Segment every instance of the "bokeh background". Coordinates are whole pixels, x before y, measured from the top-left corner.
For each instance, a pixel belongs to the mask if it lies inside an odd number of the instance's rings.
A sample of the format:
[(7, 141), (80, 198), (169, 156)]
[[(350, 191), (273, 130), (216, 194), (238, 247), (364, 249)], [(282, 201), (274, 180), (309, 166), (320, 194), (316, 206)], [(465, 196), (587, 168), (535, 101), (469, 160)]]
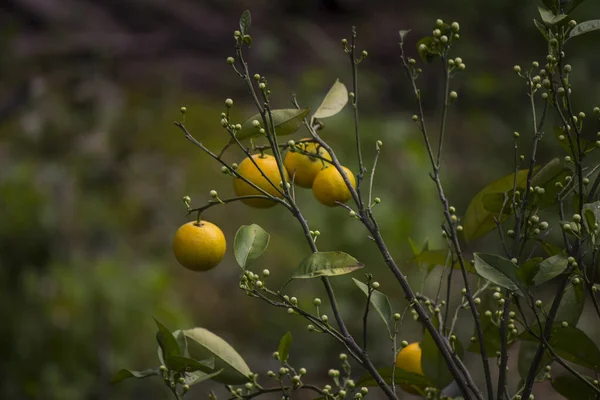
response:
[[(391, 250), (416, 288), (435, 294), (437, 270), (424, 282), (424, 272), (410, 262), (409, 237), (419, 244), (429, 238), (432, 247), (444, 245), (440, 233), (441, 214), (420, 135), (410, 119), (415, 107), (399, 62), (398, 29), (410, 29), (407, 51), (415, 56), (415, 40), (431, 32), (436, 18), (461, 22), (461, 38), (454, 51), (468, 66), (451, 84), (460, 95), (450, 114), (442, 175), (449, 199), (461, 215), (471, 199), (486, 183), (512, 171), (511, 140), (513, 130), (531, 134), (524, 83), (513, 74), (511, 66), (544, 59), (546, 43), (531, 22), (536, 15), (537, 2), (516, 0), (393, 1), (377, 0), (5, 0), (0, 3), (0, 317), (0, 399), (164, 399), (170, 395), (158, 378), (110, 386), (111, 375), (122, 366), (138, 370), (157, 365), (153, 315), (173, 329), (202, 326), (226, 338), (261, 376), (278, 365), (270, 358), (284, 332), (293, 332), (292, 365), (307, 368), (314, 383), (325, 385), (329, 368), (338, 368), (339, 345), (326, 336), (307, 333), (305, 321), (245, 296), (238, 288), (239, 271), (230, 250), (220, 267), (197, 275), (178, 266), (171, 252), (171, 239), (178, 226), (189, 220), (180, 198), (190, 195), (193, 205), (205, 204), (212, 188), (224, 196), (232, 194), (231, 179), (219, 173), (219, 166), (187, 142), (175, 125), (181, 105), (187, 106), (186, 124), (193, 134), (211, 149), (220, 149), (228, 138), (218, 124), (226, 97), (234, 98), (233, 119), (241, 122), (254, 112), (244, 84), (224, 62), (233, 52), (233, 34), (242, 10), (251, 9), (253, 45), (248, 55), (252, 71), (268, 77), (275, 107), (288, 108), (294, 92), (302, 105), (316, 108), (336, 77), (349, 84), (352, 72), (339, 42), (357, 26), (359, 50), (367, 49), (370, 56), (360, 67), (360, 126), (367, 165), (371, 163), (376, 139), (385, 144), (375, 180), (375, 194), (384, 200), (375, 208)], [(273, 286), (284, 283), (308, 250), (297, 223), (280, 208), (257, 210), (235, 204), (211, 209), (204, 217), (222, 227), (231, 248), (235, 232), (241, 224), (258, 223), (271, 234), (271, 246), (253, 270), (271, 269)], [(321, 230), (320, 249), (347, 251), (364, 262), (393, 302), (394, 311), (404, 312), (406, 304), (365, 231), (341, 209), (329, 209), (316, 202), (308, 190), (297, 194), (311, 228)], [(600, 101), (598, 35), (591, 34), (571, 41), (568, 51), (575, 72), (572, 81), (578, 107), (588, 112)], [(342, 162), (356, 170), (350, 108), (327, 120), (323, 135), (337, 150)], [(347, 276), (333, 279), (341, 306), (353, 332), (358, 333), (364, 305), (362, 295)], [(432, 127), (437, 125), (441, 72), (436, 65), (426, 68), (419, 81)], [(375, 363), (383, 366), (391, 361), (390, 344), (380, 322), (374, 315), (369, 336)], [(318, 282), (301, 281), (286, 288), (309, 308), (314, 296), (325, 297)], [(573, 15), (578, 21), (600, 16), (600, 4), (589, 0)], [(400, 338), (409, 341), (420, 339), (421, 330), (408, 314)], [(558, 144), (546, 139), (538, 155), (541, 162), (560, 154)], [(210, 388), (225, 396), (222, 388), (206, 383), (193, 387), (189, 398), (205, 398)], [(497, 249), (492, 235), (467, 247), (467, 252)], [(459, 337), (466, 342), (473, 330), (466, 317), (459, 325)], [(479, 359), (470, 354), (466, 360), (480, 379)], [(542, 384), (537, 390), (549, 399), (560, 398)], [(227, 160), (239, 162), (241, 155), (232, 151)], [(513, 373), (511, 389), (519, 381)]]

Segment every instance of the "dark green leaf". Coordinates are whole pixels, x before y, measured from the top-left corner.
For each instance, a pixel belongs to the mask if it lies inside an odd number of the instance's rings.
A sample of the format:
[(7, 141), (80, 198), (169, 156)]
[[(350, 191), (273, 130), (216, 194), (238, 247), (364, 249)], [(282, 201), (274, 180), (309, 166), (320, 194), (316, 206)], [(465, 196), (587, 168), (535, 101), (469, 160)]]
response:
[(158, 331), (156, 335), (157, 340), (162, 351), (162, 355), (167, 367), (171, 368), (168, 362), (169, 357), (174, 356), (181, 356), (181, 351), (178, 343), (172, 332), (168, 329), (159, 321), (155, 317), (155, 321), (158, 328)]
[(543, 22), (548, 26), (552, 26), (557, 24), (564, 20), (564, 19), (568, 17), (568, 15), (564, 14), (560, 14), (556, 15), (551, 11), (547, 9), (542, 7), (538, 7), (539, 12)]
[[(562, 300), (556, 313), (555, 321), (561, 322), (566, 321), (569, 325), (576, 326), (583, 311), (585, 302), (586, 293), (582, 284), (578, 285), (569, 284), (565, 289)], [(548, 311), (550, 306), (548, 305)]]
[(251, 24), (251, 14), (249, 10), (245, 10), (242, 14), (239, 22), (240, 28), (242, 35), (246, 35), (247, 31)]
[[(490, 356), (494, 356), (497, 352), (501, 350), (501, 340), (500, 331), (498, 327), (492, 322), (491, 318), (481, 315), (481, 321), (484, 338), (484, 346), (489, 357)], [(468, 347), (467, 351), (476, 353), (480, 353), (480, 346), (479, 342), (471, 342)], [(475, 329), (472, 336), (477, 338), (477, 332)], [(512, 339), (508, 342), (511, 344), (515, 341)]]
[[(597, 400), (597, 392), (576, 377), (570, 374), (569, 374), (551, 378), (551, 382), (554, 389), (568, 400)], [(585, 377), (589, 382), (593, 384), (594, 379), (589, 377)]]
[(600, 201), (597, 201), (593, 203), (588, 203), (583, 205), (583, 219), (587, 232), (594, 235), (598, 236), (600, 223)]
[(350, 273), (356, 270), (364, 267), (364, 265), (348, 254), (338, 251), (331, 252), (317, 252), (312, 254), (303, 260), (293, 273), (292, 278), (301, 279), (325, 276), (335, 276)]
[(188, 355), (187, 346), (187, 341), (185, 336), (181, 330), (176, 330), (178, 331), (173, 332), (173, 334), (178, 344), (178, 346), (180, 350), (180, 354), (185, 357), (189, 356)]
[[(386, 325), (388, 333), (392, 334), (392, 330), (390, 326), (392, 319), (392, 308), (388, 297), (384, 294), (376, 290), (373, 290), (370, 298), (370, 302)], [(367, 285), (354, 278), (353, 279), (354, 282), (364, 294), (368, 296), (369, 290)]]
[(242, 39), (244, 43), (250, 47), (252, 44), (252, 37), (249, 35), (243, 35), (243, 37)]
[(556, 186), (556, 182), (564, 182), (565, 177), (572, 174), (568, 164), (563, 159), (555, 158), (534, 172), (532, 179), (532, 186), (534, 187), (538, 186), (544, 189), (545, 192), (543, 196), (534, 195), (534, 200), (532, 203), (535, 207), (544, 208), (555, 205), (557, 202), (557, 194), (562, 189)]
[(538, 271), (535, 276), (533, 280), (533, 285), (537, 286), (554, 278), (562, 273), (568, 266), (568, 262), (566, 258), (561, 254), (557, 254), (546, 259), (541, 262), (538, 267)]
[(552, 256), (558, 254), (562, 252), (562, 248), (558, 246), (540, 239), (536, 239), (536, 241), (540, 243), (542, 247), (548, 256)]
[(270, 238), (269, 234), (257, 224), (242, 225), (236, 233), (234, 240), (234, 255), (239, 266), (243, 269), (247, 268), (248, 265), (261, 256), (268, 246)]
[(341, 111), (348, 102), (348, 92), (345, 85), (337, 79), (329, 90), (321, 104), (317, 109), (313, 116), (313, 118), (323, 119), (335, 115)]
[[(422, 388), (435, 386), (427, 377), (414, 373), (408, 372), (398, 368), (395, 368), (394, 379), (395, 384), (413, 385)], [(378, 384), (370, 374), (365, 374), (360, 378), (356, 384), (358, 386), (365, 386), (369, 387), (378, 386)], [(392, 371), (392, 367), (385, 367), (377, 369), (377, 370), (387, 384), (391, 384)]]
[(189, 386), (200, 383), (213, 378), (220, 374), (223, 370), (222, 369), (215, 372), (208, 374), (201, 371), (197, 371), (186, 373), (184, 377), (185, 383)]
[(148, 369), (141, 371), (137, 371), (126, 369), (122, 369), (117, 372), (111, 380), (111, 383), (117, 383), (128, 378), (134, 377), (139, 379), (159, 375), (157, 371), (152, 369)]
[(399, 31), (400, 43), (403, 44), (406, 37), (411, 30), (410, 29), (408, 30), (401, 30)]
[(535, 26), (546, 40), (548, 40), (548, 36), (547, 29), (544, 24), (535, 19), (533, 21)]
[(600, 20), (590, 20), (581, 23), (577, 25), (571, 30), (569, 34), (569, 39), (592, 31), (600, 30)]
[(524, 293), (525, 285), (521, 278), (519, 276), (517, 266), (509, 260), (499, 256), (491, 254), (474, 253), (475, 269), (479, 275), (497, 285), (522, 295)]
[[(417, 42), (417, 49), (419, 54), (421, 58), (424, 63), (430, 63), (435, 57), (440, 55), (439, 51), (433, 37), (432, 36), (428, 36), (421, 39)], [(421, 45), (425, 45), (425, 49), (421, 49)]]
[[(435, 385), (439, 389), (445, 388), (454, 379), (441, 353), (429, 332), (426, 331), (420, 344), (422, 351), (422, 355), (421, 364), (424, 375), (428, 377)], [(462, 358), (464, 351), (460, 342), (461, 341), (455, 340), (455, 350), (459, 358)]]
[[(491, 193), (498, 193), (500, 194), (507, 193), (513, 189), (514, 181), (514, 174), (510, 174), (493, 182), (480, 191), (471, 201), (463, 219), (464, 234), (467, 241), (471, 241), (484, 235), (497, 227), (493, 217), (498, 217), (498, 213), (492, 212), (485, 209), (483, 202), (484, 196)], [(517, 187), (524, 187), (525, 185), (528, 170), (520, 170), (517, 175)], [(505, 215), (502, 220), (507, 219)]]
[(191, 358), (198, 360), (214, 359), (214, 368), (223, 371), (212, 379), (221, 383), (234, 385), (241, 384), (248, 382), (251, 371), (243, 359), (232, 346), (220, 337), (205, 329), (201, 328), (188, 329), (183, 332), (187, 336), (188, 350)]
[[(539, 343), (537, 342), (521, 341), (520, 344), (518, 360), (518, 370), (519, 374), (522, 379), (526, 379), (528, 375), (534, 358), (538, 348)], [(545, 373), (544, 369), (546, 365), (550, 365), (552, 363), (552, 359), (549, 354), (545, 352), (542, 357), (541, 361), (538, 366), (536, 370), (536, 377), (540, 374)]]
[(290, 332), (287, 332), (281, 339), (279, 343), (278, 349), (278, 353), (279, 361), (284, 364), (287, 360), (289, 356), (289, 352), (291, 347), (292, 341), (292, 336)]
[(528, 260), (519, 267), (517, 272), (522, 281), (528, 286), (532, 286), (534, 283), (534, 279), (539, 270), (539, 264), (543, 261), (543, 257), (536, 257)]
[[(593, 341), (582, 331), (571, 325), (563, 327), (560, 322), (553, 324), (549, 344), (557, 354), (567, 361), (592, 369), (597, 370), (600, 366), (600, 352)], [(520, 336), (522, 340), (538, 342), (537, 338), (528, 333), (526, 333)], [(532, 330), (539, 335), (539, 329), (536, 325)]]
[(187, 372), (201, 371), (206, 373), (210, 373), (214, 372), (214, 357), (206, 360), (194, 360), (196, 359), (180, 356), (169, 356), (166, 361), (170, 364), (170, 369), (174, 371), (180, 372), (189, 371)]
[[(310, 111), (309, 107), (302, 109), (282, 109), (272, 110), (271, 113), (276, 134), (280, 136), (288, 135), (294, 133), (302, 123), (303, 119), (307, 116)], [(258, 112), (242, 123), (242, 129), (236, 133), (236, 137), (241, 140), (260, 136), (259, 129), (253, 125), (253, 121), (256, 120), (260, 122), (262, 127), (263, 121), (261, 116)], [(270, 129), (271, 125), (269, 116), (267, 114), (266, 119)], [(268, 129), (263, 126), (263, 128)]]

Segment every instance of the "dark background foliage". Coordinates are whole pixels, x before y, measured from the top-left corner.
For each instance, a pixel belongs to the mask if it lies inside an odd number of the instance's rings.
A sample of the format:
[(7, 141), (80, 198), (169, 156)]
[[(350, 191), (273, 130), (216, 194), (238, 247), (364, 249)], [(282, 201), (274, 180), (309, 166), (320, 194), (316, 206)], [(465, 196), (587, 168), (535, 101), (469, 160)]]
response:
[[(219, 167), (187, 142), (173, 124), (181, 105), (188, 106), (187, 127), (208, 146), (216, 150), (227, 140), (218, 123), (225, 97), (234, 98), (233, 117), (241, 123), (253, 110), (243, 83), (224, 62), (233, 52), (233, 31), (244, 8), (252, 10), (254, 44), (248, 56), (252, 70), (268, 77), (276, 107), (288, 107), (294, 91), (301, 104), (315, 108), (336, 77), (350, 84), (350, 67), (339, 41), (357, 26), (359, 49), (368, 49), (370, 56), (360, 67), (360, 121), (367, 163), (376, 139), (385, 142), (376, 181), (376, 195), (384, 200), (375, 210), (395, 257), (402, 261), (410, 259), (409, 237), (421, 244), (428, 236), (432, 247), (443, 246), (440, 230), (441, 212), (427, 170), (427, 158), (417, 130), (410, 120), (414, 104), (399, 64), (397, 30), (411, 28), (409, 52), (417, 38), (430, 33), (436, 18), (461, 22), (461, 38), (453, 54), (462, 57), (468, 68), (451, 85), (460, 93), (449, 120), (442, 179), (460, 216), (480, 187), (512, 170), (511, 139), (514, 129), (530, 137), (530, 120), (523, 82), (512, 73), (512, 65), (544, 60), (545, 42), (533, 25), (537, 3), (517, 0), (394, 1), (324, 0), (318, 1), (218, 0), (4, 0), (0, 6), (0, 318), (0, 397), (7, 399), (159, 399), (169, 395), (159, 381), (128, 382), (114, 388), (107, 383), (118, 367), (145, 368), (156, 364), (153, 315), (174, 329), (201, 325), (228, 339), (246, 359), (252, 369), (262, 374), (277, 365), (269, 356), (288, 329), (294, 336), (291, 363), (308, 368), (316, 383), (325, 384), (327, 370), (336, 366), (339, 349), (328, 337), (307, 333), (303, 321), (248, 298), (238, 288), (238, 271), (230, 250), (219, 269), (196, 275), (177, 266), (170, 249), (173, 232), (187, 220), (180, 197), (190, 195), (194, 206), (207, 202), (209, 189), (231, 194), (231, 181), (219, 173)], [(254, 269), (270, 268), (274, 283), (284, 283), (308, 249), (295, 222), (280, 209), (254, 210), (238, 204), (211, 210), (205, 217), (223, 228), (231, 248), (234, 233), (241, 224), (260, 223), (272, 236), (271, 247)], [(364, 262), (393, 300), (394, 311), (404, 312), (405, 302), (364, 231), (341, 209), (325, 209), (306, 191), (298, 195), (312, 228), (321, 230), (320, 248), (346, 250)], [(600, 101), (598, 35), (591, 34), (571, 42), (567, 53), (574, 68), (573, 81), (576, 106), (587, 112)], [(350, 109), (327, 121), (323, 136), (333, 144), (345, 164), (356, 170)], [(347, 276), (334, 280), (341, 304), (356, 333), (365, 301)], [(432, 126), (437, 124), (440, 67), (428, 66), (419, 80)], [(389, 363), (389, 345), (379, 321), (373, 317), (370, 338), (377, 364)], [(307, 307), (315, 296), (324, 297), (319, 284), (296, 282), (288, 287)], [(423, 284), (423, 272), (408, 262), (401, 264), (417, 289), (436, 290), (436, 273)], [(578, 21), (600, 16), (600, 5), (590, 0), (573, 15)], [(419, 340), (421, 330), (408, 315), (400, 339)], [(538, 153), (542, 162), (560, 154), (558, 145), (548, 138)], [(494, 234), (466, 248), (497, 250)], [(467, 341), (472, 327), (466, 318), (459, 328), (460, 338)], [(193, 388), (190, 398), (203, 398), (210, 385)], [(477, 356), (468, 356), (468, 364), (478, 370)], [(230, 161), (239, 161), (240, 155), (230, 154)], [(537, 390), (554, 399), (543, 386)]]

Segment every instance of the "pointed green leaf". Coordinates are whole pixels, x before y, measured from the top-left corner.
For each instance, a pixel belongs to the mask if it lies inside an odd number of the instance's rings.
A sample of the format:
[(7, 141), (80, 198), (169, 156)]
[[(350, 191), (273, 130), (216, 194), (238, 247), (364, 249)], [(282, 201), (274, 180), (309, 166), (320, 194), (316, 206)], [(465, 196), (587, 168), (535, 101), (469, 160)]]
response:
[(246, 363), (236, 350), (223, 339), (211, 332), (203, 328), (194, 328), (183, 332), (187, 336), (188, 346), (188, 350), (191, 358), (198, 360), (204, 360), (214, 358), (214, 369), (222, 369), (222, 372), (212, 379), (221, 383), (234, 385), (246, 383), (249, 379), (248, 377), (251, 372)]
[(541, 262), (538, 266), (538, 270), (533, 280), (533, 284), (537, 286), (550, 280), (561, 274), (568, 266), (568, 262), (566, 258), (561, 254), (557, 254), (546, 259)]
[(173, 332), (173, 336), (174, 336), (177, 342), (180, 352), (181, 355), (186, 357), (188, 356), (187, 345), (187, 341), (185, 336), (181, 330), (176, 330), (178, 331)]
[(534, 283), (534, 279), (539, 270), (539, 264), (543, 261), (543, 257), (535, 257), (530, 259), (525, 262), (519, 267), (517, 272), (521, 280), (528, 286), (532, 286)]
[[(597, 370), (600, 368), (600, 351), (592, 340), (582, 331), (574, 326), (570, 325), (563, 327), (560, 322), (553, 323), (549, 344), (557, 354), (567, 361), (592, 369)], [(520, 336), (522, 340), (529, 341), (538, 342), (537, 338), (527, 333)], [(532, 330), (539, 335), (539, 329), (536, 325)]]
[(292, 336), (290, 332), (288, 331), (281, 339), (279, 343), (278, 350), (278, 355), (279, 361), (284, 364), (287, 360), (289, 356), (289, 352), (291, 347), (292, 341)]
[[(408, 372), (402, 369), (396, 368), (394, 374), (394, 380), (395, 384), (412, 385), (422, 388), (436, 386), (427, 377), (414, 373)], [(371, 375), (367, 373), (360, 378), (356, 384), (358, 386), (364, 386), (368, 387), (379, 386)], [(385, 367), (377, 369), (377, 370), (387, 384), (391, 384), (392, 371), (392, 367)]]
[(204, 372), (200, 371), (195, 371), (186, 373), (184, 377), (185, 383), (189, 386), (203, 382), (212, 379), (221, 373), (223, 371), (222, 369), (215, 372), (208, 374)]
[(533, 187), (539, 186), (545, 190), (544, 196), (534, 197), (533, 205), (539, 208), (544, 208), (554, 206), (557, 202), (557, 195), (562, 188), (556, 187), (556, 182), (564, 183), (564, 179), (572, 174), (570, 167), (562, 158), (554, 158), (543, 166), (535, 171), (531, 183)]
[(166, 363), (165, 365), (170, 368), (171, 367), (168, 362), (169, 357), (174, 356), (181, 356), (181, 351), (179, 345), (175, 337), (171, 331), (167, 328), (159, 321), (155, 317), (155, 321), (158, 328), (158, 331), (156, 335), (157, 340), (162, 351), (162, 357)]
[(509, 260), (496, 255), (490, 254), (474, 253), (475, 269), (479, 275), (497, 285), (522, 295), (524, 293), (525, 285), (519, 276), (517, 266)]
[(323, 119), (335, 115), (341, 111), (348, 102), (348, 92), (346, 86), (337, 79), (329, 90), (321, 104), (313, 115), (313, 118)]
[(364, 265), (348, 254), (338, 251), (331, 252), (317, 252), (312, 254), (303, 260), (293, 273), (292, 278), (301, 279), (311, 278), (325, 276), (335, 276), (350, 273), (356, 270), (364, 267)]
[(241, 34), (245, 36), (251, 24), (251, 14), (249, 10), (245, 10), (242, 14), (239, 22)]
[[(578, 285), (573, 285), (571, 282), (565, 289), (562, 299), (556, 314), (555, 321), (560, 322), (567, 322), (569, 325), (576, 326), (583, 312), (585, 303), (586, 293), (582, 284)], [(548, 312), (551, 306), (552, 305), (548, 304)]]
[(182, 372), (186, 371), (188, 372), (201, 371), (206, 373), (210, 373), (214, 372), (214, 357), (209, 359), (203, 360), (196, 360), (192, 358), (180, 356), (169, 356), (166, 361), (170, 364), (170, 369), (178, 372)]
[(585, 225), (587, 232), (591, 235), (599, 236), (600, 230), (600, 201), (595, 201), (597, 202), (584, 204), (582, 208), (584, 225)]
[[(519, 353), (518, 358), (518, 371), (521, 378), (522, 379), (526, 380), (534, 358), (538, 348), (539, 342), (520, 341)], [(545, 373), (544, 369), (546, 365), (550, 365), (552, 363), (552, 359), (548, 353), (544, 351), (541, 361), (538, 366), (536, 370), (536, 378), (541, 374)]]
[[(484, 235), (496, 228), (494, 217), (498, 217), (498, 213), (486, 210), (483, 203), (484, 196), (491, 193), (507, 193), (513, 189), (514, 181), (514, 174), (510, 174), (493, 182), (480, 191), (471, 201), (463, 219), (464, 234), (467, 241), (471, 241)], [(520, 170), (517, 175), (517, 187), (524, 187), (526, 181), (528, 170)], [(501, 219), (506, 219), (507, 215)]]
[(535, 19), (533, 21), (535, 26), (546, 40), (548, 40), (548, 34), (546, 26), (542, 23)]
[(591, 20), (583, 22), (577, 25), (571, 30), (569, 34), (569, 38), (571, 38), (582, 35), (589, 32), (593, 31), (600, 30), (600, 20)]
[[(597, 392), (576, 377), (570, 374), (569, 374), (551, 378), (551, 382), (554, 389), (568, 400), (597, 400)], [(590, 377), (585, 377), (589, 382), (593, 384), (594, 379)]]
[[(372, 293), (371, 292), (370, 302), (386, 325), (388, 332), (391, 336), (392, 330), (390, 326), (392, 319), (392, 309), (391, 304), (388, 297), (384, 294), (374, 289)], [(369, 290), (367, 285), (354, 278), (353, 279), (354, 282), (363, 293), (368, 296)]]
[(244, 225), (239, 228), (234, 239), (234, 255), (239, 266), (243, 269), (247, 268), (248, 265), (261, 256), (268, 246), (270, 238), (269, 234), (257, 224), (250, 225)]
[[(302, 123), (304, 118), (307, 116), (310, 110), (308, 107), (303, 109), (280, 109), (272, 110), (271, 113), (276, 134), (280, 136), (288, 135), (294, 133)], [(242, 129), (236, 133), (236, 137), (240, 140), (247, 139), (260, 136), (259, 129), (253, 125), (253, 121), (256, 120), (260, 122), (261, 126), (263, 125), (263, 121), (261, 115), (257, 113), (246, 120), (242, 125)], [(269, 116), (267, 114), (266, 119), (270, 129), (271, 125)]]
[(117, 372), (111, 380), (111, 383), (117, 383), (128, 378), (134, 377), (139, 379), (148, 377), (153, 376), (157, 376), (160, 374), (155, 370), (151, 369), (147, 369), (142, 371), (137, 371), (126, 369), (122, 369)]
[[(430, 333), (426, 331), (420, 344), (422, 351), (421, 365), (424, 375), (428, 377), (435, 385), (439, 389), (445, 388), (454, 379), (439, 349), (435, 343)], [(454, 348), (459, 358), (463, 358), (464, 351), (460, 341), (456, 340), (454, 343), (455, 347)]]
[(551, 11), (543, 7), (538, 7), (539, 12), (543, 22), (547, 25), (550, 26), (556, 25), (569, 16), (565, 14), (560, 14), (556, 15)]

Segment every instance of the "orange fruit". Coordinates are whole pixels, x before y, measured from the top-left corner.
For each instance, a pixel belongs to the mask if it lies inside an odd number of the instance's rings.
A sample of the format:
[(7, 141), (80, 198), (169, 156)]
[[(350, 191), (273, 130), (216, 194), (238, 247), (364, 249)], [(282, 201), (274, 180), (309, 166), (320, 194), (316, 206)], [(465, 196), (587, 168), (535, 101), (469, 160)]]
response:
[(184, 267), (193, 271), (207, 271), (215, 267), (222, 259), (226, 250), (226, 241), (223, 233), (219, 227), (207, 221), (192, 221), (183, 225), (176, 231), (173, 243), (173, 252), (178, 262)]
[[(406, 371), (421, 375), (424, 375), (421, 364), (422, 351), (418, 342), (413, 342), (399, 351), (397, 354), (395, 363), (396, 367)], [(413, 386), (405, 384), (400, 384), (400, 385), (404, 391), (414, 394), (420, 394)]]
[[(280, 184), (283, 180), (278, 168), (275, 157), (268, 155), (262, 155), (256, 154), (251, 157), (256, 163), (256, 167), (250, 158), (245, 158), (239, 165), (237, 171), (240, 175), (271, 195), (277, 197), (282, 198), (283, 196), (278, 189), (280, 189)], [(236, 196), (261, 195), (262, 193), (250, 185), (239, 178), (234, 178), (233, 186)], [(268, 208), (273, 206), (278, 203), (271, 200), (265, 199), (245, 199), (241, 201), (248, 206), (259, 208)], [(287, 182), (289, 180), (289, 176), (285, 168), (283, 171)], [(269, 179), (275, 186), (275, 187), (269, 183)]]
[[(351, 198), (351, 193), (346, 185), (342, 176), (335, 167), (329, 166), (319, 172), (313, 182), (313, 193), (317, 200), (323, 204), (329, 206), (337, 206), (336, 202), (345, 203)], [(342, 167), (351, 183), (353, 187), (356, 187), (356, 182), (354, 174), (347, 167)]]
[[(318, 173), (325, 167), (324, 161), (318, 158), (297, 152), (288, 151), (284, 160), (284, 165), (289, 175), (294, 177), (294, 183), (302, 187), (307, 188), (312, 187), (313, 182)], [(327, 151), (316, 143), (312, 142), (306, 143), (300, 142), (297, 146), (305, 152), (314, 154), (331, 161), (331, 157)], [(309, 140), (311, 139), (305, 138), (304, 140)]]

